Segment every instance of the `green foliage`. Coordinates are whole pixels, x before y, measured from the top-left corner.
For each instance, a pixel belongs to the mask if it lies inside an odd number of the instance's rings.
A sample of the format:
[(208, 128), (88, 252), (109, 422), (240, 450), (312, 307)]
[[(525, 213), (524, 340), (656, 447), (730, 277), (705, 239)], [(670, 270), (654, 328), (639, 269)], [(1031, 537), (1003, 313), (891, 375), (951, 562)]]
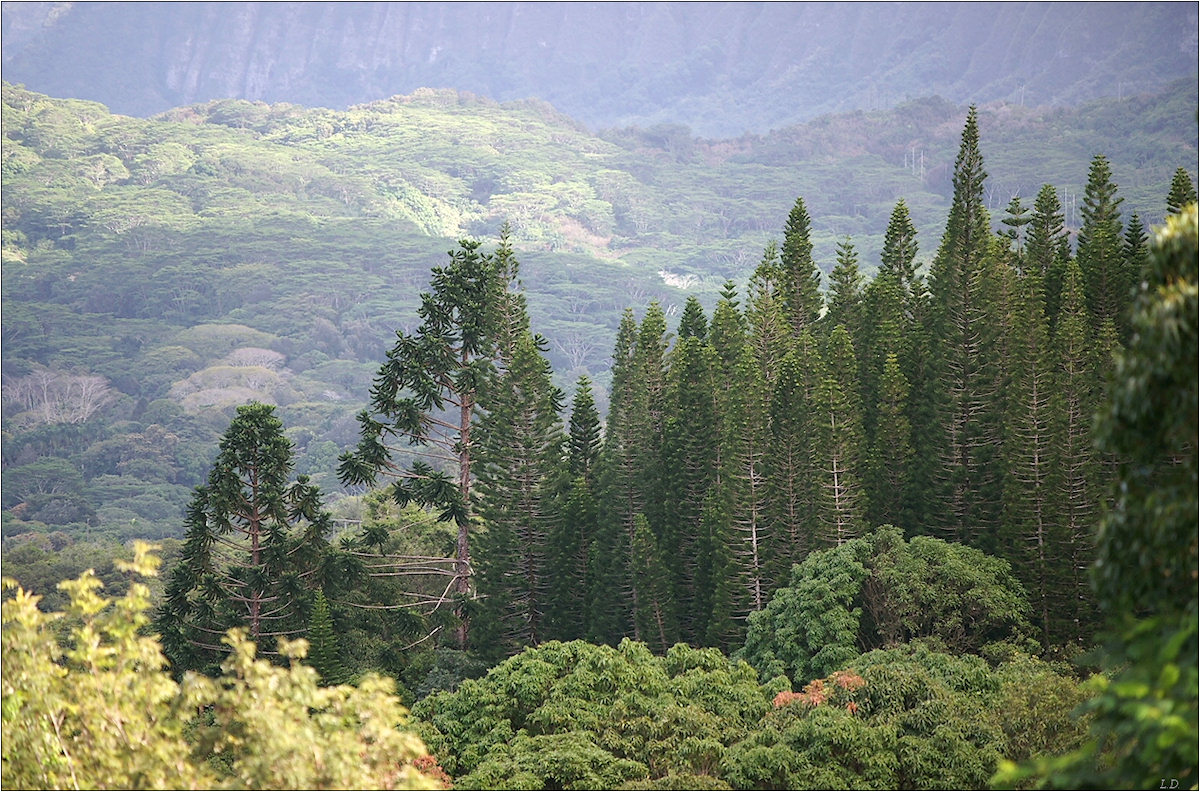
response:
[(1169, 613), (1196, 602), (1197, 539), (1194, 530), (1197, 520), (1197, 381), (1197, 303), (1196, 224), (1194, 211), (1173, 216), (1155, 239), (1149, 267), (1138, 295), (1130, 345), (1118, 361), (1099, 429), (1103, 449), (1121, 459), (1115, 507), (1102, 524), (1097, 582), (1101, 603), (1110, 614), (1129, 612), (1139, 614)]
[(1028, 604), (1020, 584), (1012, 576), (1007, 563), (971, 548), (920, 535), (905, 543), (899, 530), (885, 525), (872, 534), (812, 554), (793, 568), (790, 585), (776, 592), (767, 608), (750, 616), (745, 646), (737, 655), (757, 668), (763, 680), (784, 674), (798, 683), (823, 676), (844, 666), (864, 648), (887, 647), (919, 638), (952, 653), (977, 653), (996, 641), (1020, 641), (1028, 629)]
[(1101, 656), (1107, 673), (1094, 681), (1094, 697), (1084, 707), (1093, 717), (1090, 739), (1082, 748), (1063, 757), (1018, 768), (1007, 764), (997, 783), (1012, 783), (1033, 776), (1040, 785), (1063, 788), (1151, 786), (1173, 778), (1184, 788), (1197, 783), (1197, 657), (1197, 422), (1197, 212), (1194, 204), (1171, 217), (1155, 239), (1148, 268), (1134, 305), (1130, 347), (1117, 357), (1116, 370), (1100, 420), (1099, 439), (1102, 449), (1119, 456), (1118, 476), (1113, 507), (1100, 523), (1094, 582), (1107, 624)]
[[(722, 777), (735, 788), (837, 789), (850, 788), (886, 789), (979, 788), (986, 785), (1000, 757), (1043, 753), (1078, 743), (1082, 730), (1070, 721), (1070, 707), (1081, 698), (1082, 685), (1043, 663), (1020, 655), (994, 669), (979, 657), (945, 655), (913, 643), (856, 657), (843, 670), (807, 684), (802, 693), (781, 693), (758, 729), (728, 751), (722, 765)], [(1027, 732), (1013, 729), (1019, 723), (1029, 723)]]
[(764, 680), (782, 675), (798, 681), (815, 678), (842, 666), (858, 653), (857, 640), (863, 610), (855, 602), (869, 573), (864, 563), (871, 548), (868, 539), (860, 539), (826, 550), (812, 553), (801, 563), (793, 567), (790, 584), (776, 591), (767, 607), (750, 615), (745, 645), (738, 655), (756, 668)]
[[(179, 689), (163, 671), (166, 662), (156, 641), (138, 633), (148, 622), (149, 588), (136, 582), (124, 596), (112, 603), (98, 593), (101, 583), (91, 572), (63, 585), (70, 598), (67, 612), (40, 613), (36, 597), (21, 590), (3, 604), (3, 766), (6, 785), (33, 788), (168, 788), (184, 781), (192, 788), (208, 787), (213, 780), (205, 769), (192, 763), (183, 735), (187, 714), (178, 712)], [(135, 561), (122, 567), (146, 576), (154, 573), (157, 565), (140, 545)], [(53, 627), (65, 617), (73, 621), (68, 642), (60, 642)]]
[(466, 652), (446, 647), (439, 647), (426, 655), (430, 658), (428, 665), (418, 659), (407, 669), (410, 673), (415, 667), (425, 671), (423, 678), (414, 687), (414, 695), (418, 700), (440, 691), (455, 691), (464, 680), (477, 678), (484, 675), (488, 669), (486, 663)]
[(1196, 633), (1197, 521), (1197, 216), (1194, 204), (1169, 219), (1154, 241), (1148, 273), (1135, 304), (1132, 337), (1127, 351), (1120, 357), (1099, 431), (1102, 447), (1123, 459), (1118, 471), (1119, 487), (1113, 509), (1101, 524), (1095, 580), (1101, 604), (1117, 634), (1108, 665), (1129, 662), (1094, 705), (1098, 727), (1112, 737), (1118, 752), (1113, 775), (1100, 776), (1118, 782), (1148, 783), (1151, 776), (1179, 778), (1184, 785), (1196, 783), (1197, 641)]
[[(220, 101), (144, 123), (6, 88), (4, 273), (6, 343), (4, 424), (5, 516), (5, 559), (41, 586), (73, 539), (98, 527), (107, 538), (162, 530), (208, 468), (211, 439), (233, 418), (214, 468), (189, 509), (187, 542), (159, 615), (167, 651), (216, 671), (219, 633), (245, 617), (263, 653), (291, 652), (283, 634), (311, 630), (312, 662), (326, 679), (385, 669), (423, 696), (477, 674), (479, 661), (557, 638), (645, 639), (616, 649), (548, 644), (499, 675), (428, 699), (455, 712), (430, 732), (463, 784), (557, 786), (711, 784), (730, 743), (750, 729), (744, 710), (691, 709), (706, 693), (677, 685), (671, 663), (703, 663), (671, 643), (737, 645), (764, 676), (819, 681), (867, 650), (918, 640), (929, 649), (1003, 657), (1030, 632), (1025, 596), (1006, 562), (918, 534), (931, 530), (1004, 555), (1031, 588), (1046, 641), (1090, 639), (1094, 621), (1085, 581), (1102, 470), (1125, 476), (1100, 554), (1101, 597), (1152, 622), (1115, 626), (1111, 662), (1134, 661), (1097, 702), (1097, 751), (1139, 750), (1139, 729), (1161, 735), (1168, 754), (1190, 738), (1172, 702), (1131, 727), (1121, 713), (1147, 714), (1139, 702), (1187, 698), (1195, 638), (1162, 603), (1195, 586), (1195, 450), (1195, 276), (1147, 261), (1144, 291), (1162, 298), (1156, 320), (1128, 326), (1108, 305), (1146, 254), (1138, 216), (1123, 234), (1107, 160), (1096, 158), (1085, 202), (1080, 262), (1071, 260), (1061, 204), (1045, 186), (1030, 213), (1014, 197), (998, 237), (987, 214), (1004, 187), (984, 180), (979, 129), (1001, 118), (972, 108), (957, 151), (950, 218), (925, 289), (915, 239), (941, 204), (886, 171), (898, 141), (865, 144), (848, 177), (813, 163), (816, 201), (793, 203), (780, 249), (769, 243), (739, 312), (733, 281), (792, 192), (760, 158), (813, 162), (787, 135), (718, 146), (669, 128), (599, 140), (526, 106), (499, 108), (440, 91), (338, 112)], [(1020, 761), (1073, 747), (1077, 733), (1045, 710), (1074, 701), (1075, 688), (1051, 696), (1056, 672), (1029, 666), (984, 684), (973, 661), (944, 674), (926, 660), (887, 692), (918, 691), (930, 707), (847, 698), (786, 727), (793, 745), (753, 772), (778, 784), (895, 784), (980, 783), (1001, 755)], [(292, 468), (326, 478), (335, 452), (355, 442), (344, 395), (371, 389), (355, 451), (341, 456), (341, 481), (352, 488), (392, 478), (387, 490), (343, 500), (341, 514), (362, 528), (325, 547), (330, 521), (310, 480), (288, 485)], [(1121, 382), (1134, 382), (1103, 460), (1090, 448), (1096, 385), (1130, 332)], [(825, 229), (880, 225), (892, 206), (878, 278), (863, 290), (857, 256), (873, 262), (876, 239), (840, 243), (825, 315), (818, 287), (835, 238)], [(488, 227), (510, 215), (495, 253), (463, 239), (418, 299), (416, 274), (444, 243), (425, 234), (464, 234)], [(1026, 673), (1031, 687), (997, 699), (1014, 727), (933, 689), (958, 674), (986, 698)], [(630, 309), (620, 322), (611, 375), (591, 367), (621, 305), (647, 303), (640, 330)], [(923, 106), (949, 176), (951, 107)], [(636, 667), (629, 695), (593, 684), (615, 656)], [(557, 376), (581, 376), (568, 441), (562, 436)], [(440, 631), (456, 625), (462, 647), (470, 619), (481, 653), (446, 655)], [(513, 240), (528, 246), (536, 292), (519, 292)], [(1148, 637), (1167, 635), (1161, 667), (1186, 670), (1147, 677)], [(878, 175), (866, 204), (831, 205), (856, 181)], [(247, 398), (274, 400), (293, 427), (286, 435), (266, 405), (236, 406)], [(244, 532), (248, 562), (215, 561)], [(866, 701), (886, 722), (859, 729), (855, 707)], [(550, 340), (530, 332), (532, 316), (554, 318)], [(868, 770), (843, 749), (853, 743), (879, 766)], [(218, 766), (232, 768), (237, 747), (225, 741)], [(374, 382), (371, 362), (397, 326)], [(619, 146), (639, 139), (668, 158)], [(91, 397), (47, 398), (88, 384)], [(602, 448), (597, 402), (610, 410)], [(724, 283), (710, 324), (703, 306)], [(954, 727), (928, 729), (943, 708)], [(571, 143), (587, 151), (538, 158)], [(567, 247), (613, 258), (599, 264)], [(861, 538), (867, 524), (898, 523)]]
[[(37, 598), (20, 589), (3, 606), (3, 770), (6, 785), (33, 788), (180, 788), (339, 789), (437, 788), (411, 764), (426, 754), (420, 740), (402, 728), (406, 712), (392, 693), (391, 683), (374, 675), (353, 687), (319, 688), (315, 671), (300, 662), (306, 652), (305, 642), (285, 643), (280, 649), (294, 661), (287, 670), (255, 658), (255, 647), (237, 630), (226, 639), (232, 650), (219, 680), (190, 676), (179, 686), (164, 670), (166, 662), (157, 641), (140, 633), (148, 623), (149, 589), (137, 581), (121, 599), (109, 600), (100, 594), (101, 582), (87, 572), (81, 578), (61, 584), (72, 598), (67, 613), (43, 613), (37, 609)], [(137, 544), (134, 561), (120, 564), (125, 572), (152, 577), (158, 564), (145, 543)], [(67, 625), (67, 636), (57, 636), (56, 623)]]
[[(697, 650), (678, 644), (663, 657), (654, 657), (644, 645), (624, 640), (617, 648), (574, 642), (553, 642), (528, 650), (493, 668), (485, 678), (464, 682), (456, 692), (432, 695), (415, 706), (414, 715), (426, 722), (423, 731), (444, 766), (465, 786), (506, 785), (548, 789), (557, 783), (575, 788), (619, 785), (622, 781), (653, 780), (683, 773), (714, 777), (727, 745), (741, 738), (769, 709), (769, 693), (757, 684), (753, 670), (741, 663), (732, 663), (715, 650)], [(519, 774), (507, 781), (505, 773)]]
[(458, 779), (456, 783), (464, 788), (529, 790), (538, 789), (587, 790), (619, 788), (626, 781), (645, 778), (647, 770), (641, 763), (617, 757), (612, 753), (597, 746), (592, 735), (586, 732), (576, 732), (530, 735), (520, 731), (509, 743), (495, 746), (483, 763), (472, 772)]

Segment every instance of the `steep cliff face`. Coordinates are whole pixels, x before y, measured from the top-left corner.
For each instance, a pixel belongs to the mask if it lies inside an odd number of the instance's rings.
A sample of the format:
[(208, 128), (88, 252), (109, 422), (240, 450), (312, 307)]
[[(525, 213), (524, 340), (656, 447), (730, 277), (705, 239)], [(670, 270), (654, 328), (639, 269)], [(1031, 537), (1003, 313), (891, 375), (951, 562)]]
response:
[(99, 100), (118, 112), (143, 116), (188, 103), (228, 97), (342, 107), (428, 86), (471, 91), (500, 100), (538, 97), (594, 127), (679, 121), (710, 137), (779, 127), (831, 111), (888, 106), (911, 96), (938, 94), (957, 102), (1003, 99), (1030, 104), (1060, 103), (1148, 90), (1197, 71), (1195, 3), (703, 3), (18, 3), (3, 6), (3, 77), (50, 94)]

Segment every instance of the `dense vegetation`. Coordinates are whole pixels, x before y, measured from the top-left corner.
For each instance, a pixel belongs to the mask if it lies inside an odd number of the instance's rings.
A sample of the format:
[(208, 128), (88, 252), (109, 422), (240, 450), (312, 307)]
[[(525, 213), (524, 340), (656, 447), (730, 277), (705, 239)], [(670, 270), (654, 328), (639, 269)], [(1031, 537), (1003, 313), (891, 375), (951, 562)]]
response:
[[(297, 468), (328, 492), (338, 491), (332, 460), (355, 440), (354, 415), (395, 329), (414, 330), (418, 293), (430, 268), (464, 235), (491, 237), (506, 220), (521, 261), (531, 324), (546, 337), (556, 385), (566, 390), (587, 373), (600, 414), (607, 412), (613, 342), (624, 308), (656, 301), (673, 322), (692, 293), (712, 312), (727, 278), (744, 292), (758, 255), (801, 193), (811, 218), (810, 241), (826, 289), (839, 245), (851, 233), (864, 275), (877, 270), (889, 216), (902, 196), (919, 237), (916, 263), (924, 270), (945, 220), (961, 110), (938, 99), (915, 100), (892, 111), (824, 117), (804, 126), (728, 141), (698, 141), (681, 129), (623, 130), (593, 136), (541, 103), (497, 104), (454, 92), (425, 92), (340, 112), (227, 101), (179, 109), (149, 121), (112, 115), (95, 103), (52, 99), (5, 85), (3, 154), (4, 534), (32, 539), (21, 551), (22, 582), (53, 598), (53, 582), (83, 570), (71, 556), (111, 557), (110, 546), (126, 539), (178, 537), (191, 487), (201, 484), (236, 405), (252, 398), (276, 405), (297, 451)], [(1014, 193), (1029, 201), (1044, 181), (1055, 185), (1068, 234), (1080, 228), (1089, 156), (1107, 150), (1125, 215), (1157, 223), (1174, 168), (1195, 159), (1194, 94), (1182, 84), (1171, 92), (1061, 110), (1000, 105), (981, 109), (979, 122), (991, 149), (984, 201), (997, 214)], [(361, 520), (360, 506), (347, 502), (334, 516)]]
[[(532, 787), (984, 786), (993, 778), (1054, 784), (1145, 783), (1157, 774), (1196, 783), (1196, 188), (1182, 167), (1158, 201), (1171, 220), (1152, 243), (1138, 214), (1125, 216), (1108, 158), (1092, 157), (1074, 243), (1055, 187), (1009, 201), (993, 226), (977, 109), (969, 110), (952, 170), (949, 216), (927, 272), (917, 257), (919, 233), (907, 200), (892, 204), (873, 280), (866, 281), (855, 241), (843, 239), (827, 277), (819, 265), (808, 203), (795, 198), (779, 241), (770, 241), (743, 289), (728, 280), (710, 313), (694, 294), (671, 317), (658, 299), (620, 316), (604, 405), (582, 366), (569, 402), (555, 375), (515, 245), (520, 226), (504, 224), (494, 250), (464, 239), (433, 272), (368, 385), (359, 382), (356, 442), (327, 442), (320, 457), (287, 436), (298, 403), (258, 404), (263, 383), (301, 388), (282, 363), (307, 354), (250, 325), (209, 323), (178, 331), (178, 355), (222, 363), (161, 384), (118, 408), (102, 365), (138, 366), (141, 346), (90, 342), (92, 369), (69, 369), (64, 348), (37, 359), (53, 334), (28, 327), (15, 368), (4, 481), (21, 487), (5, 532), (23, 531), (20, 563), (41, 564), (55, 537), (36, 516), (75, 509), (88, 529), (88, 486), (107, 485), (135, 500), (147, 480), (177, 498), (184, 485), (171, 448), (220, 440), (215, 460), (193, 459), (208, 480), (194, 491), (153, 625), (176, 674), (240, 662), (217, 641), (227, 628), (245, 629), (265, 656), (287, 658), (290, 635), (308, 635), (315, 682), (369, 681), (380, 670), (401, 681), (425, 741), (459, 785)], [(27, 261), (5, 266), (6, 289), (34, 295), (43, 260), (77, 264), (88, 234), (10, 235)], [(45, 295), (113, 301), (111, 322), (149, 322), (131, 280), (74, 292), (92, 273), (73, 267), (47, 279)], [(35, 715), (5, 667), (5, 722), (36, 741), (62, 714)], [(138, 438), (102, 437), (81, 455), (105, 472), (85, 480), (71, 457), (120, 408)], [(1064, 662), (1100, 644), (1094, 681)], [(336, 477), (355, 496), (327, 506), (317, 484)], [(311, 322), (280, 298), (273, 321)], [(188, 736), (188, 751), (204, 751), (207, 737)], [(34, 625), (33, 602), (22, 596), (23, 619)]]

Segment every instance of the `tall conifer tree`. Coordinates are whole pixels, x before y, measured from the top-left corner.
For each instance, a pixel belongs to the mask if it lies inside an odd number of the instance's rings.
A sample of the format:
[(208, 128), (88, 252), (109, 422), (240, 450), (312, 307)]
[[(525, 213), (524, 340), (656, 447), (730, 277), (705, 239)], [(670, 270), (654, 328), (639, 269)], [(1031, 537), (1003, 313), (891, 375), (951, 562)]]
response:
[(1197, 202), (1197, 191), (1190, 176), (1185, 168), (1179, 167), (1173, 176), (1167, 200), (1167, 214), (1179, 214), (1186, 205)]
[(851, 240), (848, 237), (837, 244), (837, 263), (830, 275), (830, 289), (828, 299), (828, 311), (821, 321), (825, 326), (831, 329), (839, 325), (845, 326), (856, 346), (856, 354), (862, 354), (858, 346), (862, 335), (863, 287), (863, 278), (859, 270), (857, 253)]
[(893, 208), (885, 234), (881, 260), (881, 271), (890, 271), (906, 293), (911, 293), (915, 279), (915, 261), (918, 250), (917, 231), (911, 220), (905, 201), (901, 198)]
[(1055, 415), (1054, 380), (1048, 325), (1044, 309), (1043, 278), (1038, 268), (1031, 268), (1020, 278), (1019, 293), (1010, 330), (1013, 338), (1008, 364), (1009, 382), (1005, 423), (1005, 521), (1008, 529), (1007, 555), (1026, 586), (1045, 645), (1056, 635), (1051, 627), (1051, 616), (1060, 606), (1059, 596), (1063, 589), (1059, 571), (1064, 542), (1059, 509), (1058, 469), (1054, 460), (1055, 431), (1059, 422)]
[(1084, 276), (1085, 292), (1092, 321), (1093, 331), (1098, 334), (1101, 326), (1106, 320), (1111, 321), (1121, 340), (1127, 336), (1128, 316), (1133, 278), (1128, 271), (1122, 243), (1123, 231), (1119, 208), (1123, 199), (1117, 196), (1117, 185), (1113, 182), (1109, 163), (1103, 155), (1093, 157), (1085, 190), (1082, 214), (1082, 225), (1077, 238), (1077, 259)]
[(983, 200), (985, 175), (979, 141), (977, 110), (970, 108), (953, 174), (954, 194), (946, 229), (931, 271), (931, 288), (934, 304), (933, 340), (938, 354), (936, 369), (940, 391), (933, 446), (939, 450), (933, 517), (939, 532), (946, 538), (979, 545), (984, 536), (992, 534), (999, 493), (987, 467), (994, 442), (986, 418), (993, 407), (994, 377), (986, 357), (985, 331), (988, 316), (987, 271), (992, 237)]
[(1059, 561), (1066, 566), (1065, 594), (1058, 633), (1075, 640), (1089, 640), (1093, 626), (1094, 601), (1089, 582), (1089, 572), (1094, 556), (1094, 533), (1101, 503), (1098, 455), (1092, 441), (1092, 422), (1099, 401), (1100, 383), (1095, 372), (1082, 274), (1076, 262), (1069, 261), (1063, 286), (1062, 307), (1053, 337), (1056, 368), (1054, 390), (1060, 424), (1056, 429), (1053, 464), (1059, 472), (1057, 501), (1061, 515), (1065, 545)]
[(662, 655), (679, 640), (676, 618), (676, 606), (673, 596), (670, 573), (663, 551), (645, 516), (640, 514), (635, 516), (631, 550), (631, 566), (635, 588), (639, 593), (635, 615), (636, 630), (652, 651)]
[(1147, 246), (1148, 238), (1145, 227), (1137, 213), (1132, 213), (1127, 226), (1124, 240), (1123, 251), (1126, 263), (1126, 270), (1131, 280), (1130, 286), (1131, 290), (1135, 287), (1148, 261), (1149, 251)]
[(746, 385), (739, 380), (739, 362), (747, 352), (744, 320), (737, 306), (736, 293), (728, 283), (714, 312), (708, 335), (707, 353), (711, 361), (715, 442), (709, 453), (712, 458), (713, 478), (704, 499), (701, 532), (707, 579), (697, 582), (710, 590), (702, 599), (707, 620), (704, 633), (697, 641), (730, 651), (739, 644), (744, 634), (744, 619), (748, 611), (747, 570), (739, 554), (741, 537), (734, 524), (738, 497), (737, 468), (747, 438), (742, 427), (746, 417), (745, 413), (733, 414), (739, 407), (739, 393)]
[(901, 370), (897, 354), (893, 352), (887, 355), (879, 383), (876, 413), (877, 427), (873, 444), (870, 448), (866, 474), (867, 512), (870, 525), (891, 525), (906, 527), (914, 523), (907, 511), (906, 495), (910, 486), (910, 467), (914, 453), (912, 448), (910, 423), (906, 413), (909, 386)]
[[(592, 598), (600, 588), (592, 577), (597, 571), (590, 568), (589, 560), (594, 552), (601, 553), (610, 548), (598, 549), (599, 518), (597, 501), (593, 489), (585, 477), (579, 476), (571, 480), (561, 502), (559, 518), (552, 526), (547, 549), (548, 560), (549, 594), (546, 621), (548, 638), (559, 640), (587, 639)], [(599, 605), (616, 609), (620, 606), (620, 598), (614, 594), (612, 599)]]
[(837, 325), (830, 337), (826, 354), (826, 374), (819, 381), (813, 395), (813, 441), (814, 473), (817, 478), (815, 492), (818, 522), (818, 541), (825, 546), (840, 545), (860, 535), (865, 529), (866, 500), (861, 482), (862, 441), (861, 410), (857, 389), (858, 385), (857, 368), (849, 333), (843, 325)]
[(781, 281), (784, 309), (793, 333), (796, 338), (807, 329), (812, 329), (820, 315), (822, 304), (820, 289), (821, 272), (813, 260), (813, 248), (811, 240), (811, 221), (802, 197), (798, 197), (785, 224), (783, 244), (780, 253)]
[[(868, 500), (875, 522), (886, 502), (891, 519), (909, 531), (928, 527), (940, 446), (934, 429), (938, 398), (933, 356), (931, 298), (924, 280), (916, 275), (917, 233), (902, 199), (894, 208), (886, 231), (879, 275), (868, 285), (864, 313), (873, 320), (864, 327), (870, 339), (864, 344), (864, 358), (860, 365), (863, 405), (880, 405), (880, 411), (864, 410), (864, 432), (871, 450), (872, 473), (868, 480)], [(883, 480), (876, 465), (883, 462), (885, 434), (897, 439), (895, 426), (883, 427), (883, 399), (902, 409), (909, 439), (901, 450), (902, 471), (896, 471), (907, 484), (902, 491), (878, 492)], [(883, 383), (886, 360), (894, 352), (899, 370), (888, 386), (892, 395), (885, 397)]]
[(486, 528), (478, 543), (479, 590), (485, 598), (484, 609), (494, 619), (495, 640), (487, 642), (492, 650), (501, 647), (514, 652), (547, 639), (545, 620), (551, 583), (547, 566), (547, 541), (559, 519), (554, 498), (563, 446), (560, 416), (563, 395), (551, 382), (552, 368), (542, 353), (540, 341), (525, 331), (502, 356), (506, 369), (483, 395), (488, 412), (480, 424), (478, 462), (479, 511)]
[(597, 465), (602, 447), (600, 422), (591, 385), (591, 380), (585, 375), (581, 375), (577, 381), (572, 410), (569, 421), (568, 474), (573, 479), (582, 477), (590, 486), (594, 486), (597, 473)]
[(640, 437), (638, 421), (634, 409), (635, 393), (639, 385), (635, 362), (638, 330), (632, 310), (626, 309), (619, 326), (613, 356), (610, 406), (601, 455), (597, 502), (605, 504), (597, 520), (597, 534), (589, 555), (589, 593), (588, 641), (615, 644), (625, 635), (635, 634), (633, 618), (636, 591), (630, 578), (629, 555), (634, 516), (644, 512), (643, 492), (639, 480), (638, 460)]
[(313, 605), (306, 638), (309, 642), (308, 663), (319, 673), (322, 686), (329, 686), (343, 684), (347, 681), (342, 664), (337, 637), (328, 603), (323, 590), (318, 589)]
[(302, 476), (289, 485), (293, 464), (292, 447), (272, 406), (255, 403), (241, 406), (222, 439), (218, 455), (205, 485), (197, 488), (187, 511), (185, 539), (181, 558), (167, 579), (164, 600), (155, 620), (165, 650), (177, 670), (213, 668), (228, 651), (220, 639), (230, 628), (243, 627), (262, 653), (273, 654), (277, 637), (304, 632), (312, 588), (317, 581), (330, 519), (321, 504), (319, 492)]
[[(885, 362), (889, 355), (906, 356), (914, 325), (905, 312), (905, 295), (894, 271), (882, 268), (877, 275), (867, 286), (863, 298), (863, 315), (870, 318), (861, 324), (855, 346), (860, 382), (859, 394), (863, 405), (876, 405), (879, 399), (880, 384)], [(866, 409), (863, 418), (864, 436), (868, 444), (872, 443), (876, 430), (876, 417), (873, 409)]]
[(730, 300), (721, 300), (714, 314), (712, 339), (721, 364), (722, 380), (729, 383), (723, 405), (723, 446), (722, 484), (729, 493), (729, 529), (726, 537), (731, 568), (725, 579), (737, 581), (743, 588), (739, 595), (730, 593), (730, 608), (736, 619), (744, 620), (749, 613), (765, 606), (768, 597), (770, 566), (770, 539), (766, 492), (769, 446), (768, 408), (769, 404), (768, 374), (772, 379), (778, 374), (776, 356), (785, 345), (785, 325), (774, 284), (776, 271), (770, 247), (750, 283), (749, 312), (744, 321)]
[(1027, 227), (1032, 220), (1028, 209), (1022, 202), (1019, 196), (1013, 196), (1005, 210), (1005, 216), (1001, 219), (1001, 223), (1004, 227), (1001, 231), (1001, 235), (1007, 240), (1009, 249), (1013, 255), (1018, 270), (1022, 269), (1026, 243)]
[(770, 403), (768, 449), (766, 464), (768, 512), (771, 520), (771, 549), (770, 554), (772, 590), (787, 584), (792, 564), (800, 562), (813, 547), (817, 529), (817, 508), (819, 477), (817, 473), (814, 443), (816, 432), (814, 423), (820, 415), (816, 409), (816, 391), (826, 376), (826, 369), (811, 333), (805, 331), (797, 341), (796, 347), (781, 361)]
[[(464, 239), (450, 255), (450, 264), (432, 269), (431, 290), (422, 294), (418, 314), (423, 322), (414, 334), (397, 333), (398, 338), (376, 376), (369, 408), (359, 414), (360, 440), (355, 450), (340, 456), (339, 477), (344, 485), (374, 485), (380, 475), (394, 479), (391, 491), (399, 504), (414, 502), (438, 508), (444, 519), (453, 519), (458, 529), (455, 555), (456, 575), (451, 591), (461, 601), (469, 597), (472, 591), (470, 537), (474, 519), (473, 431), (476, 425), (479, 391), (494, 369), (499, 335), (512, 329), (505, 327), (508, 285), (516, 277), (516, 263), (504, 228), (497, 251), (490, 255), (479, 252), (480, 243)], [(417, 459), (405, 470), (394, 462), (393, 438), (417, 448)], [(468, 622), (462, 604), (458, 605), (458, 641), (461, 649), (467, 646)]]
[(704, 340), (704, 314), (695, 298), (690, 298), (680, 325), (679, 338), (670, 356), (670, 382), (667, 397), (669, 411), (664, 428), (663, 451), (665, 464), (663, 469), (665, 506), (662, 522), (657, 531), (663, 546), (671, 548), (673, 577), (681, 634), (685, 641), (696, 645), (704, 642), (712, 606), (713, 582), (712, 547), (713, 516), (705, 520), (706, 507), (713, 508), (710, 498), (719, 485), (718, 470), (721, 440), (719, 407), (715, 376), (718, 365), (714, 351)]
[(1042, 277), (1046, 296), (1045, 312), (1053, 327), (1059, 308), (1061, 289), (1067, 261), (1070, 257), (1069, 245), (1061, 205), (1054, 187), (1048, 184), (1041, 187), (1035, 199), (1033, 210), (1026, 233), (1026, 247), (1023, 271), (1034, 271)]
[(662, 531), (666, 501), (666, 484), (664, 478), (664, 434), (667, 418), (667, 397), (668, 381), (666, 356), (668, 343), (665, 315), (658, 301), (651, 301), (639, 327), (633, 364), (635, 381), (630, 409), (636, 434), (635, 461), (644, 513), (657, 536)]

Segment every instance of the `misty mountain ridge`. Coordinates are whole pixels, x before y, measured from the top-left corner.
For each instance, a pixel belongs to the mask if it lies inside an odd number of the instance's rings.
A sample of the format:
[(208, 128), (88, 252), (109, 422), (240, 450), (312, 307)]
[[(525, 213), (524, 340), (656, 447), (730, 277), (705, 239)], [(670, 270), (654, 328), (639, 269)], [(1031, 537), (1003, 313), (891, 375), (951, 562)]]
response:
[(1029, 105), (1072, 104), (1094, 98), (1152, 91), (1179, 77), (1195, 76), (1197, 9), (1190, 3), (603, 3), (6, 3), (3, 7), (4, 79), (47, 94), (97, 100), (119, 113), (146, 117), (179, 106), (224, 97), (342, 108), (428, 87), (463, 90), (500, 101), (537, 97), (593, 128), (680, 123), (704, 137), (727, 137), (779, 128), (833, 112), (885, 108), (918, 96), (939, 95), (959, 104), (1000, 100)]

